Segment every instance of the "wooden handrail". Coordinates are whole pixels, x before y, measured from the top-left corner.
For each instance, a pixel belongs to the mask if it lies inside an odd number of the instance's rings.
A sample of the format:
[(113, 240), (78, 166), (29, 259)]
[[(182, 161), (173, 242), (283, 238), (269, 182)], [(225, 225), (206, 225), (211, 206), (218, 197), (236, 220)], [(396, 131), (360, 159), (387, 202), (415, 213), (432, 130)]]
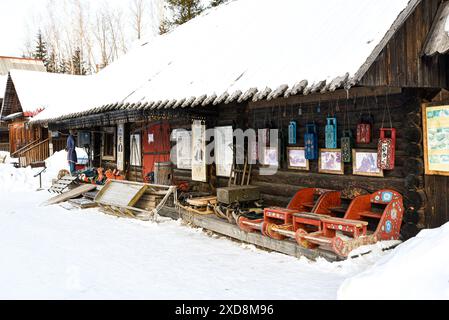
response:
[[(41, 145), (45, 143), (49, 143), (49, 137), (48, 139), (41, 141), (38, 143), (34, 145), (30, 146), (25, 150), (24, 150), (19, 153), (23, 154), (32, 150), (39, 147)], [(20, 158), (20, 155), (19, 156)]]
[(38, 142), (39, 142), (40, 139), (37, 139), (32, 142), (26, 145), (20, 149), (11, 154), (11, 158), (16, 158), (16, 155), (19, 153), (25, 152), (23, 151), (30, 147), (34, 144)]
[(32, 146), (27, 149), (22, 151), (19, 155), (19, 163), (21, 167), (26, 167), (33, 163), (34, 162), (38, 162), (43, 161), (49, 157), (50, 156), (49, 143), (50, 139), (46, 139)]

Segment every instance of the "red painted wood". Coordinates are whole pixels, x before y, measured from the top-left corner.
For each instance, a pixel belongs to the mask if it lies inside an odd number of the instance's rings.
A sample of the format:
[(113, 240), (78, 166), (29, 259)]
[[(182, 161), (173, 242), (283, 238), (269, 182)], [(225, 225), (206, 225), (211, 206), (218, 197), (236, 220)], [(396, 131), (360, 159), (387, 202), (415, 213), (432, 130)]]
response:
[[(146, 181), (148, 181), (148, 175), (154, 171), (155, 163), (162, 162), (170, 162), (170, 151), (171, 147), (170, 138), (170, 126), (168, 122), (160, 122), (162, 123), (151, 124), (144, 130), (144, 134), (142, 143), (143, 161), (143, 170), (144, 176)], [(149, 141), (149, 137), (151, 134), (153, 137), (153, 141)]]

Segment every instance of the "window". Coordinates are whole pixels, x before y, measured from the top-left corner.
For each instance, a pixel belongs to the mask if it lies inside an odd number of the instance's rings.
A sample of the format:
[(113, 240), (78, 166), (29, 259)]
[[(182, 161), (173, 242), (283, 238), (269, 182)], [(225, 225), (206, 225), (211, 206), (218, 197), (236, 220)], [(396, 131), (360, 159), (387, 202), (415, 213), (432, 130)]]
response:
[(108, 128), (104, 128), (102, 143), (102, 159), (105, 160), (115, 161), (116, 159), (116, 146), (115, 148), (116, 140), (116, 131), (114, 127), (106, 127)]

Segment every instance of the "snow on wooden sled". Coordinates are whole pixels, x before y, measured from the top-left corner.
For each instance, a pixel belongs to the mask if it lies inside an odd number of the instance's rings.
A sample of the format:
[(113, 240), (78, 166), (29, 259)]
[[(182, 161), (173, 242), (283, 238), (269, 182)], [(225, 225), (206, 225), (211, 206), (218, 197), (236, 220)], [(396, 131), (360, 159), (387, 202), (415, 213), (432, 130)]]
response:
[(107, 182), (100, 192), (96, 196), (94, 200), (101, 208), (102, 212), (122, 217), (128, 217), (144, 220), (157, 219), (158, 213), (167, 202), (171, 195), (174, 194), (176, 200), (176, 186), (170, 186), (156, 185), (125, 181), (112, 180)]

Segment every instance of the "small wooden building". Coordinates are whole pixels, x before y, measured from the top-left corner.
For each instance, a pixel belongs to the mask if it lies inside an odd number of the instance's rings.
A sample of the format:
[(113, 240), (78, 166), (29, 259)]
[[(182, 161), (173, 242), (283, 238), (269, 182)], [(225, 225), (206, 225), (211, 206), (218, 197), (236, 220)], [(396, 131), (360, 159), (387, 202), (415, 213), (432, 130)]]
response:
[[(192, 129), (192, 124), (196, 119), (210, 128), (230, 126), (234, 129), (278, 129), (280, 144), (277, 154), (278, 170), (274, 175), (261, 175), (258, 166), (253, 167), (252, 184), (259, 186), (267, 203), (285, 206), (299, 188), (314, 187), (340, 190), (348, 187), (359, 188), (372, 192), (386, 188), (396, 190), (404, 196), (406, 209), (405, 222), (409, 226), (438, 227), (449, 220), (447, 189), (449, 170), (445, 165), (449, 152), (445, 145), (439, 146), (441, 152), (434, 153), (430, 143), (434, 135), (444, 136), (449, 127), (434, 128), (428, 118), (448, 114), (449, 96), (447, 90), (449, 85), (446, 24), (449, 2), (437, 0), (321, 1), (318, 8), (313, 1), (283, 0), (257, 1), (257, 11), (250, 5), (252, 1), (235, 1), (211, 10), (150, 44), (144, 44), (116, 64), (106, 68), (90, 83), (102, 98), (88, 106), (83, 99), (78, 108), (55, 114), (56, 106), (50, 107), (31, 120), (34, 126), (47, 127), (52, 132), (76, 129), (86, 137), (83, 143), (90, 148), (94, 165), (116, 168), (123, 171), (130, 180), (146, 180), (151, 178), (155, 163), (168, 161), (173, 142), (169, 140), (175, 129)], [(307, 124), (314, 123), (318, 131), (318, 147), (325, 150), (327, 118), (335, 118), (337, 122), (337, 150), (341, 139), (349, 129), (355, 137), (358, 124), (371, 122), (373, 136), (369, 143), (355, 143), (352, 149), (375, 156), (381, 128), (396, 128), (395, 167), (381, 172), (364, 171), (357, 167), (356, 158), (344, 163), (340, 171), (325, 170), (322, 160), (312, 160), (303, 169), (291, 165), (288, 151), (303, 148)], [(174, 180), (200, 184), (191, 172), (193, 171), (177, 164)], [(205, 181), (212, 188), (225, 185), (228, 179), (209, 172)], [(296, 139), (290, 139), (293, 123)], [(372, 120), (362, 121), (366, 114)]]
[[(8, 119), (2, 119), (12, 114), (8, 107), (3, 108), (3, 101), (6, 94), (6, 86), (8, 79), (8, 75), (11, 70), (25, 70), (41, 72), (46, 72), (46, 69), (42, 61), (40, 60), (25, 58), (10, 57), (0, 56), (0, 125), (0, 151), (9, 151), (10, 141), (8, 126)], [(24, 140), (21, 133), (20, 137), (20, 141)], [(8, 106), (9, 102), (6, 103)], [(19, 141), (19, 146), (21, 143)], [(17, 139), (13, 139), (14, 141)]]

